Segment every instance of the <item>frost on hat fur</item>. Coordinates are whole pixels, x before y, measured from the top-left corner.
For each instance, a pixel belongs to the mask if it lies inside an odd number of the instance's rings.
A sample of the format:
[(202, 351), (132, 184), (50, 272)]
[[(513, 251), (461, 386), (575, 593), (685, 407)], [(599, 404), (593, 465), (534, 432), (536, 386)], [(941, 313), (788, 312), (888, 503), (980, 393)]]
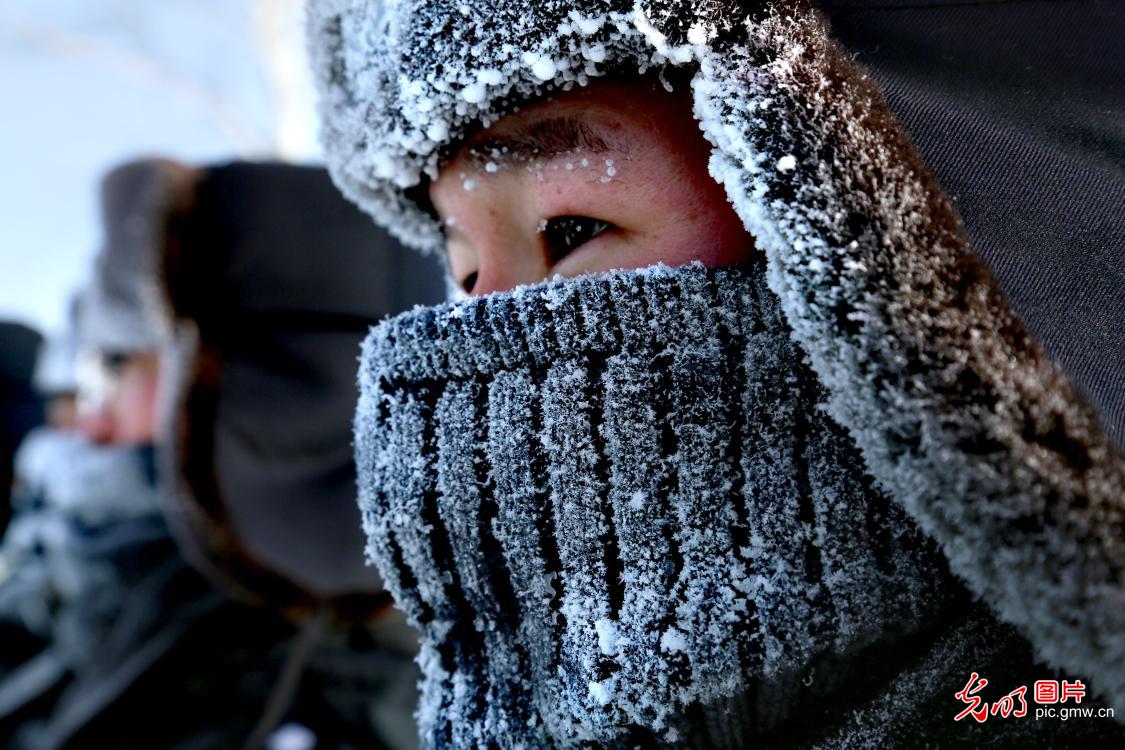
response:
[(79, 348), (124, 353), (159, 349), (170, 334), (169, 318), (159, 284), (160, 268), (169, 214), (186, 194), (196, 172), (189, 167), (164, 159), (142, 159), (120, 165), (105, 176), (101, 188), (101, 203), (104, 243), (95, 260), (94, 277), (82, 293), (78, 335)]
[(442, 242), (439, 225), (408, 194), (435, 174), (443, 154), (475, 125), (491, 123), (519, 102), (621, 68), (690, 65), (696, 117), (714, 148), (710, 168), (768, 259), (768, 276), (794, 334), (830, 395), (829, 410), (860, 446), (871, 475), (941, 544), (954, 572), (1031, 640), (1040, 658), (1087, 678), (1122, 712), (1125, 702), (1125, 464), (1074, 387), (1011, 311), (992, 277), (972, 252), (960, 221), (872, 83), (831, 41), (822, 18), (802, 3), (760, 3), (749, 9), (726, 2), (495, 2), (489, 3), (320, 1), (312, 4), (310, 23), (329, 165), (340, 188), (410, 246), (433, 250)]

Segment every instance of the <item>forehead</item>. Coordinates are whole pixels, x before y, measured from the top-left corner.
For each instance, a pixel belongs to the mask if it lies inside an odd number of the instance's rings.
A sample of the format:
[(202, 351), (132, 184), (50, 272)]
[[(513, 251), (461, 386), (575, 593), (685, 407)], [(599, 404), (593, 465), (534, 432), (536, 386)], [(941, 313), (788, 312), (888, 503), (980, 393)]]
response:
[(491, 126), (470, 137), (454, 156), (467, 161), (473, 166), (550, 160), (562, 155), (579, 152), (598, 154), (616, 153), (627, 154), (641, 142), (658, 134), (666, 114), (684, 97), (671, 94), (645, 80), (627, 81), (599, 81), (545, 98), (503, 117)]

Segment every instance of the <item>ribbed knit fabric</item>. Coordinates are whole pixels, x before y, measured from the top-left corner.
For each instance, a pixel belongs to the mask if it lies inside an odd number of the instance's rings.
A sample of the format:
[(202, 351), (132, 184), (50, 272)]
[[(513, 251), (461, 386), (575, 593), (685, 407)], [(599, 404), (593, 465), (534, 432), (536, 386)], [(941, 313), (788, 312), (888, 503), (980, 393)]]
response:
[[(466, 137), (522, 105), (595, 78), (676, 67), (691, 73), (694, 114), (713, 148), (708, 166), (767, 260), (771, 290), (780, 297), (786, 324), (825, 390), (831, 415), (847, 431), (879, 485), (941, 546), (953, 571), (1005, 621), (1017, 627), (1041, 660), (1085, 679), (1125, 717), (1125, 460), (1101, 426), (1117, 414), (1103, 395), (1101, 416), (1084, 403), (1079, 390), (1036, 341), (1036, 326), (1024, 326), (1017, 285), (1012, 306), (973, 250), (958, 215), (868, 74), (834, 42), (824, 21), (804, 2), (753, 3), (595, 0), (493, 0), (483, 5), (416, 0), (314, 0), (310, 5), (311, 50), (321, 95), (326, 158), (340, 188), (408, 244), (440, 253), (443, 230), (425, 201), (425, 184)], [(1049, 85), (1055, 75), (1017, 69), (1045, 84), (1036, 96), (1024, 96), (1025, 85), (986, 86), (975, 110), (968, 90), (979, 75), (1044, 57), (1021, 45), (1018, 22), (993, 24), (1003, 38), (980, 55), (959, 43), (945, 48), (943, 39), (972, 36), (973, 23), (948, 23), (941, 34), (929, 33), (939, 14), (905, 7), (927, 3), (874, 3), (888, 14), (925, 13), (903, 60), (912, 73), (980, 115), (1011, 93), (1025, 113), (1044, 100), (1070, 111)], [(921, 118), (951, 139), (976, 177), (994, 175), (1005, 149), (973, 148), (964, 123), (930, 107)], [(1027, 202), (984, 179), (983, 201), (1006, 216), (999, 225), (1017, 226)], [(1086, 369), (1098, 357), (1074, 359), (1061, 344), (1054, 349), (1095, 394), (1105, 378)], [(1071, 191), (1054, 178), (1039, 186), (1051, 205), (1065, 211)], [(1002, 246), (1025, 264), (1038, 255), (1001, 227)], [(1068, 31), (1109, 21), (1105, 10), (1089, 10)], [(894, 45), (875, 37), (856, 48), (872, 58)], [(928, 56), (953, 72), (948, 80), (919, 61)], [(1009, 140), (1013, 117), (990, 118)], [(946, 186), (971, 210), (971, 195), (950, 182)], [(1021, 182), (1025, 159), (1008, 160)], [(1100, 182), (1082, 177), (1088, 193)]]
[(756, 269), (707, 270), (697, 265), (674, 270), (664, 267), (558, 281), (450, 305), (417, 309), (379, 325), (364, 344), (355, 435), (367, 548), (400, 606), (422, 633), (423, 697), (419, 715), (423, 740), (428, 747), (571, 746), (580, 742), (665, 741), (713, 747), (740, 746), (749, 725), (759, 729), (784, 720), (804, 679), (828, 691), (851, 653), (932, 624), (953, 590), (940, 557), (899, 510), (869, 484), (851, 440), (818, 408), (822, 393), (787, 334), (777, 301)]

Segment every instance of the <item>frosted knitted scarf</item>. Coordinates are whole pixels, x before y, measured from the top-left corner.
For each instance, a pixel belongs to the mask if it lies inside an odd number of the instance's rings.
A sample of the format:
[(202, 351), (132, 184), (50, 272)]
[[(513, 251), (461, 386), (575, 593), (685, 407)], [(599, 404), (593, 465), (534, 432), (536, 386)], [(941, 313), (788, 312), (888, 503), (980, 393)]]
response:
[(50, 429), (42, 429), (31, 433), (17, 455), (17, 472), (25, 494), (53, 512), (71, 518), (77, 523), (92, 527), (160, 513), (160, 501), (155, 479), (156, 459), (152, 445), (122, 446), (98, 445), (74, 434)]
[(81, 621), (79, 628), (95, 628), (98, 637), (86, 638), (73, 651), (78, 653), (102, 636), (117, 611), (126, 586), (120, 569), (130, 549), (143, 547), (166, 537), (155, 479), (155, 458), (152, 446), (97, 446), (74, 435), (43, 429), (33, 432), (18, 453), (19, 491), (16, 512), (0, 543), (0, 619), (17, 620), (34, 633), (46, 636), (65, 632), (64, 638), (84, 635), (74, 631), (71, 624)]
[(424, 744), (431, 747), (574, 746), (581, 742), (694, 742), (713, 747), (738, 746), (748, 729), (781, 721), (806, 684), (827, 691), (850, 657), (869, 645), (918, 631), (944, 609), (951, 589), (940, 558), (900, 511), (864, 478), (860, 456), (843, 431), (820, 410), (821, 391), (790, 339), (777, 302), (757, 269), (708, 270), (696, 265), (674, 270), (664, 267), (556, 281), (455, 304), (413, 310), (374, 328), (363, 349), (356, 441), (361, 501), (370, 557), (422, 638), (423, 695), (419, 715)]

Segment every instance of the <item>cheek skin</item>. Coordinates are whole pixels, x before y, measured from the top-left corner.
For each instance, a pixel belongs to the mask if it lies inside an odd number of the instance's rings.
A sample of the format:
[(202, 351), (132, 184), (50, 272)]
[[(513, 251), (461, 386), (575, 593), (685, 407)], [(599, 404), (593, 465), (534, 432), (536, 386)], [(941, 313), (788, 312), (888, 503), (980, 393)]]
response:
[(529, 188), (519, 172), (511, 171), (490, 175), (474, 174), (475, 188), (465, 190), (460, 174), (471, 168), (455, 159), (443, 172), (442, 176), (431, 185), (430, 194), (438, 213), (447, 221), (447, 246), (451, 273), (459, 283), (474, 271), (478, 276), (471, 292), (473, 296), (508, 289), (522, 283), (531, 283), (545, 278), (548, 270), (545, 256), (539, 248), (536, 230), (538, 219), (534, 203), (528, 199)]
[[(664, 217), (659, 234), (652, 236), (646, 259), (649, 265), (659, 262), (674, 266), (698, 261), (709, 267), (732, 265), (746, 261), (754, 251), (754, 242), (729, 202), (724, 189), (710, 175), (707, 167), (711, 151), (689, 111), (670, 112), (661, 122), (662, 127), (647, 131), (653, 139), (649, 149), (653, 157), (646, 160), (641, 183), (649, 186), (648, 194), (639, 198), (640, 204), (648, 206), (651, 216)], [(670, 127), (678, 122), (682, 127)]]
[[(697, 261), (711, 268), (745, 262), (755, 250), (753, 241), (727, 199), (725, 192), (703, 168), (695, 169), (695, 160), (677, 164), (667, 158), (668, 150), (646, 149), (646, 155), (621, 166), (619, 179), (607, 185), (566, 185), (558, 194), (565, 204), (591, 209), (575, 211), (598, 216), (597, 209), (603, 209), (605, 218), (622, 227), (619, 236), (608, 236), (562, 261), (553, 270), (566, 276), (620, 269), (633, 269), (663, 263), (674, 267)], [(603, 200), (598, 201), (600, 187)], [(697, 161), (705, 166), (705, 158)]]
[(150, 360), (147, 356), (141, 361), (127, 365), (110, 408), (115, 428), (114, 442), (129, 445), (151, 443), (156, 438), (157, 426), (156, 406), (158, 398), (159, 376), (159, 367), (154, 358)]
[(715, 194), (711, 191), (699, 191), (692, 195), (683, 195), (681, 201), (677, 202), (674, 217), (657, 236), (653, 237), (647, 251), (649, 264), (660, 262), (677, 267), (697, 260), (709, 267), (732, 265), (746, 261), (754, 251), (753, 241), (726, 199), (725, 194)]

